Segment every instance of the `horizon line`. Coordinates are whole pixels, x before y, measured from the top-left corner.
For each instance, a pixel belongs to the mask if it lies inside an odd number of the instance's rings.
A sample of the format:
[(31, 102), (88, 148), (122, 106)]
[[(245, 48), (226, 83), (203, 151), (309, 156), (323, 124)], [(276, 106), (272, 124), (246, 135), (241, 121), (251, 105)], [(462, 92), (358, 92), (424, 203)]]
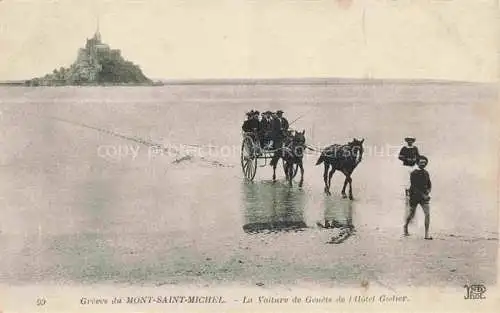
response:
[[(479, 81), (472, 81), (445, 79), (423, 78), (358, 78), (336, 77), (278, 77), (276, 78), (194, 78), (190, 79), (178, 78), (149, 78), (153, 84), (158, 83), (162, 85), (234, 85), (243, 84), (266, 85), (347, 85), (356, 83), (373, 84), (412, 84), (416, 85), (427, 84), (435, 84), (448, 85), (463, 84), (488, 85), (497, 84), (497, 82)], [(16, 79), (12, 80), (0, 80), (0, 85), (14, 85), (23, 84), (31, 79)], [(127, 85), (126, 83), (116, 85)]]
[(276, 78), (206, 78), (184, 79), (178, 79), (160, 78), (150, 79), (154, 82), (160, 82), (166, 84), (178, 85), (201, 84), (242, 84), (271, 85), (275, 84), (292, 85), (343, 85), (356, 83), (377, 84), (391, 83), (410, 84), (495, 84), (498, 82), (457, 80), (447, 79), (419, 78), (359, 78), (337, 77), (278, 77)]

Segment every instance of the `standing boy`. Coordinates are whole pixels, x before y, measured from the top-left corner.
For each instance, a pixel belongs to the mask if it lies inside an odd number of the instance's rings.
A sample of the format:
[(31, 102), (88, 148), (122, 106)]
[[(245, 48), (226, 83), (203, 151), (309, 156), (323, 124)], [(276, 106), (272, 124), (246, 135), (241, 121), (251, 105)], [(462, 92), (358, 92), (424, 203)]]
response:
[(428, 159), (424, 156), (420, 156), (418, 160), (418, 168), (412, 172), (410, 178), (411, 184), (409, 192), (409, 203), (410, 211), (404, 226), (404, 235), (408, 237), (408, 226), (414, 217), (418, 205), (420, 204), (425, 214), (425, 240), (433, 240), (429, 235), (430, 215), (430, 196), (429, 196), (432, 187), (429, 173), (425, 169), (428, 163)]

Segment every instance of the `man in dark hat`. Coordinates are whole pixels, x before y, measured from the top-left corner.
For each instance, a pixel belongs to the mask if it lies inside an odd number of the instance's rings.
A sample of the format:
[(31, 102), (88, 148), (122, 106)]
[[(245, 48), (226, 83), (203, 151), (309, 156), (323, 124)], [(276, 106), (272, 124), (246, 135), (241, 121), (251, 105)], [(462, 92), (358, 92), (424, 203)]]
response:
[(278, 119), (280, 123), (280, 127), (282, 131), (283, 132), (287, 131), (289, 127), (289, 124), (287, 119), (283, 117), (283, 113), (285, 113), (281, 110), (276, 111), (277, 119)]
[(261, 128), (261, 133), (260, 137), (261, 141), (261, 146), (264, 147), (267, 145), (272, 144), (271, 139), (272, 126), (273, 120), (271, 116), (271, 111), (267, 111), (262, 113)]
[(409, 224), (415, 216), (416, 208), (420, 204), (424, 212), (425, 218), (425, 240), (433, 240), (429, 235), (430, 217), (430, 196), (429, 196), (432, 186), (429, 174), (425, 168), (428, 163), (428, 159), (424, 156), (419, 156), (418, 161), (418, 168), (411, 172), (411, 183), (409, 195), (409, 204), (410, 210), (404, 226), (404, 235), (409, 236), (408, 227)]
[(409, 194), (409, 179), (410, 175), (414, 168), (417, 162), (419, 156), (419, 152), (417, 147), (413, 145), (416, 140), (414, 137), (406, 137), (405, 140), (407, 145), (402, 147), (399, 154), (398, 158), (402, 161), (404, 168), (404, 175), (405, 175), (404, 179), (405, 195), (408, 196)]
[(278, 117), (277, 112), (272, 112), (272, 117), (271, 134), (271, 138), (273, 142), (273, 147), (274, 149), (278, 149), (282, 148), (283, 139), (283, 135), (282, 126), (280, 119)]
[(282, 145), (285, 134), (289, 127), (289, 124), (287, 120), (283, 116), (283, 110), (279, 110), (275, 112), (272, 112), (272, 119), (271, 136), (274, 143), (274, 148), (277, 149), (282, 148)]

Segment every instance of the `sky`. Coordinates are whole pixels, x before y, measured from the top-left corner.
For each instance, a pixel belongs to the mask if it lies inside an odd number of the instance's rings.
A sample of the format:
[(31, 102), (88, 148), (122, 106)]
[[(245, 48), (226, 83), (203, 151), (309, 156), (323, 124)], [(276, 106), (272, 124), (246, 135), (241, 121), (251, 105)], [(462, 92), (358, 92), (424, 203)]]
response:
[(139, 65), (149, 78), (159, 79), (248, 78), (285, 78), (318, 77), (432, 79), (489, 82), (496, 82), (498, 77), (498, 47), (499, 37), (497, 0), (213, 0), (0, 0), (0, 80), (25, 79), (43, 75), (62, 66), (68, 66), (76, 59), (77, 51), (94, 34), (98, 18), (103, 41), (121, 50), (124, 57)]

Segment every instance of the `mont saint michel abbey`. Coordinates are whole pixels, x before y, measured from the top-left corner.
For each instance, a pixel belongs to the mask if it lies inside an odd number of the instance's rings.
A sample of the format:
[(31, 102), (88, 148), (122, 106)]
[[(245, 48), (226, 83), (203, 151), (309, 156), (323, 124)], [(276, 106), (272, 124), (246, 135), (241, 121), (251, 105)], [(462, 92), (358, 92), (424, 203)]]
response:
[(75, 63), (76, 65), (80, 65), (81, 73), (88, 77), (81, 77), (86, 80), (91, 81), (97, 81), (99, 77), (99, 74), (103, 68), (100, 60), (101, 60), (103, 55), (108, 55), (115, 59), (121, 59), (121, 51), (118, 49), (111, 49), (110, 46), (102, 42), (101, 35), (98, 27), (93, 37), (89, 39), (87, 38), (86, 42), (85, 47), (79, 49), (77, 59)]
[(148, 84), (152, 82), (142, 72), (140, 67), (131, 62), (124, 59), (119, 49), (112, 49), (102, 41), (101, 35), (98, 25), (93, 37), (89, 39), (87, 38), (85, 46), (79, 49), (76, 60), (67, 68), (63, 67), (53, 70), (53, 72), (42, 77), (32, 79), (26, 83), (35, 86), (44, 85), (89, 85), (112, 84)]

